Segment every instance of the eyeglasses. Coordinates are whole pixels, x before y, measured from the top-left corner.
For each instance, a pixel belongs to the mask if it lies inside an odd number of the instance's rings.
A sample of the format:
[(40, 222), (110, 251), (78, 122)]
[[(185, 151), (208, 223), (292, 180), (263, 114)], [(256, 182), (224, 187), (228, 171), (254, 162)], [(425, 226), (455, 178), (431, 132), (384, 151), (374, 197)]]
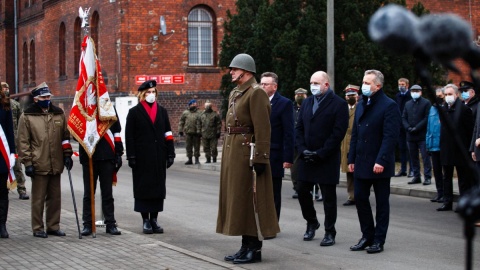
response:
[(275, 85), (275, 83), (260, 83), (261, 85), (262, 86)]

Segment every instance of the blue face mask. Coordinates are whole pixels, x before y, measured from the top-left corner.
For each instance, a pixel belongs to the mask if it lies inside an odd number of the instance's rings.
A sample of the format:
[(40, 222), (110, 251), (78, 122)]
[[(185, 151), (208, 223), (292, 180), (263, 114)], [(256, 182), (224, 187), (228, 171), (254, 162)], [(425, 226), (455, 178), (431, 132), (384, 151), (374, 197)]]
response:
[(405, 93), (407, 89), (405, 88), (407, 87), (401, 86), (400, 85), (399, 90), (400, 92)]
[(461, 96), (462, 98), (462, 99), (466, 100), (470, 98), (469, 92), (467, 90), (466, 92), (462, 92)]
[(40, 107), (43, 108), (48, 108), (51, 102), (50, 100), (40, 100), (37, 102)]
[(369, 85), (363, 84), (361, 90), (362, 90), (362, 94), (367, 97), (370, 97), (372, 94), (371, 90), (371, 86)]
[(418, 92), (412, 92), (411, 95), (412, 99), (416, 100), (417, 99), (420, 97), (420, 93)]

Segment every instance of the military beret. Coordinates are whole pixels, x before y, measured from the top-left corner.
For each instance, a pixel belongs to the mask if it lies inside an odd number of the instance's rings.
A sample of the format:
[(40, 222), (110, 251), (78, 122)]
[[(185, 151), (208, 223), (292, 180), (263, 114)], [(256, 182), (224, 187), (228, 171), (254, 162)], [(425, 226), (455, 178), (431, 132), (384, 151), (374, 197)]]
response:
[(138, 87), (138, 91), (141, 91), (148, 90), (148, 89), (156, 87), (156, 84), (157, 86), (156, 80), (148, 80), (141, 84), (139, 88)]
[(307, 94), (308, 92), (307, 90), (302, 88), (297, 88), (299, 89), (296, 89), (294, 93), (297, 94)]
[(349, 84), (345, 89), (344, 92), (346, 92), (346, 95), (353, 94), (358, 94), (360, 87), (358, 86)]
[(197, 102), (195, 101), (197, 100), (193, 99), (188, 102), (188, 106), (192, 105), (192, 104)]
[(417, 90), (418, 91), (422, 91), (422, 87), (419, 85), (416, 84), (414, 85), (409, 89), (412, 91)]
[(466, 91), (470, 89), (474, 89), (474, 84), (472, 82), (466, 81), (461, 81), (460, 84), (459, 90), (462, 91)]
[(52, 96), (52, 95), (48, 86), (44, 81), (43, 83), (35, 87), (31, 92), (31, 93), (33, 97), (42, 96)]

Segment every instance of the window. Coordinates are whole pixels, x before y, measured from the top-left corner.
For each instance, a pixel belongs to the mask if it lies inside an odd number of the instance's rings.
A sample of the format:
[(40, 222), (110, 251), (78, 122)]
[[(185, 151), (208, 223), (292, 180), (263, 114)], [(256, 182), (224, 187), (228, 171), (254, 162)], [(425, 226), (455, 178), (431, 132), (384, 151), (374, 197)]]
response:
[(81, 53), (81, 49), (82, 37), (81, 32), (82, 34), (81, 22), (82, 22), (80, 18), (78, 16), (75, 21), (74, 30), (74, 38), (73, 42), (74, 50), (73, 48), (74, 56), (73, 62), (74, 64), (74, 76), (78, 78), (79, 72), (79, 64)]
[(212, 66), (214, 61), (213, 36), (213, 21), (211, 13), (206, 9), (202, 7), (192, 9), (188, 16), (188, 31), (189, 53), (189, 66)]
[(65, 25), (63, 22), (60, 24), (59, 35), (59, 75), (61, 77), (65, 77), (66, 75), (66, 45), (65, 38), (66, 30)]
[(23, 47), (23, 55), (22, 59), (23, 67), (23, 82), (24, 84), (28, 84), (29, 74), (28, 66), (29, 62), (28, 51), (28, 47), (27, 42), (24, 42)]
[(35, 86), (35, 64), (36, 66), (35, 59), (35, 43), (33, 39), (30, 43), (30, 61), (29, 65), (30, 75), (30, 81), (29, 81), (32, 86)]
[(90, 35), (93, 40), (95, 44), (95, 51), (98, 58), (100, 53), (99, 48), (99, 35), (98, 31), (99, 27), (99, 15), (97, 11), (96, 11), (92, 14), (91, 21), (91, 26), (90, 32), (91, 30), (91, 35)]

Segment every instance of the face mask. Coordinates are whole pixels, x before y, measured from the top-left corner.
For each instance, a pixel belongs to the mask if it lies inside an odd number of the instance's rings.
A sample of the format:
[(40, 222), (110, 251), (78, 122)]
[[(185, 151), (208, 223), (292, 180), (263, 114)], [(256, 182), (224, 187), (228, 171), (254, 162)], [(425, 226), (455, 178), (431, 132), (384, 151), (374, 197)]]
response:
[(190, 111), (194, 111), (198, 108), (196, 106), (192, 106), (189, 108)]
[(419, 98), (420, 97), (420, 93), (418, 92), (413, 92), (411, 93), (412, 99), (414, 99), (415, 100)]
[(436, 96), (436, 100), (435, 98), (437, 104), (441, 104), (439, 105), (443, 104), (444, 100), (443, 98), (437, 97)]
[(38, 100), (38, 102), (37, 102), (40, 107), (43, 108), (48, 108), (50, 104), (51, 101), (49, 100)]
[(322, 93), (320, 85), (315, 85), (311, 84), (310, 87), (310, 91), (311, 89), (312, 94), (316, 96), (316, 95), (320, 95)]
[(362, 90), (362, 94), (367, 97), (370, 97), (372, 94), (371, 90), (371, 86), (369, 85), (363, 84), (361, 90)]
[(212, 112), (213, 110), (211, 106), (206, 106), (205, 109), (206, 112)]
[(462, 99), (466, 100), (470, 98), (469, 92), (467, 90), (466, 92), (462, 92), (461, 96), (462, 98)]
[(157, 96), (153, 93), (149, 93), (151, 94), (147, 94), (145, 98), (146, 102), (151, 103), (153, 103), (155, 101), (156, 97)]
[(405, 93), (406, 91), (406, 87), (402, 86), (400, 86), (399, 89), (400, 92)]
[(9, 97), (9, 90), (4, 90), (4, 94), (8, 97)]
[(303, 101), (305, 98), (302, 96), (298, 96), (294, 98), (296, 99), (295, 100), (298, 105), (301, 105)]
[(353, 97), (348, 97), (347, 99), (347, 103), (350, 105), (354, 105), (356, 102), (357, 101), (355, 96)]
[(445, 96), (445, 99), (446, 103), (450, 105), (450, 106), (455, 102), (455, 98), (452, 94), (451, 96)]

